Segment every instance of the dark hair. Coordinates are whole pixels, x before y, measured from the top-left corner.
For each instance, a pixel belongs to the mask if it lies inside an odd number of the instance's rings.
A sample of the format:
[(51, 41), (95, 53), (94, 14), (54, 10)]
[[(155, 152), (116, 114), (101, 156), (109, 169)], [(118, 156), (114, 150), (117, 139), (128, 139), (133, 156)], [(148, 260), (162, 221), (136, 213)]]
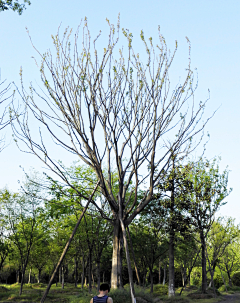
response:
[(110, 292), (110, 288), (108, 284), (106, 283), (102, 283), (100, 286), (100, 291), (104, 291), (108, 290), (108, 292)]

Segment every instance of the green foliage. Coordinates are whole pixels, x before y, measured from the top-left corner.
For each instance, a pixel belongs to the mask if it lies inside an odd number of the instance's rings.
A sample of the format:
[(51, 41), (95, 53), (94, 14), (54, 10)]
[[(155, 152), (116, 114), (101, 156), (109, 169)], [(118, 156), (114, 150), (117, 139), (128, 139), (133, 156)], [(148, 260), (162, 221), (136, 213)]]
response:
[(166, 285), (157, 284), (153, 286), (153, 291), (154, 295), (160, 296), (167, 295), (168, 293), (168, 286)]
[(232, 277), (232, 283), (236, 286), (240, 286), (240, 271), (238, 271), (234, 273)]
[(221, 287), (223, 285), (223, 281), (221, 276), (222, 275), (218, 274), (215, 273), (214, 277), (213, 281), (214, 279), (214, 285), (216, 289), (217, 287), (217, 289)]
[[(129, 285), (125, 285), (125, 287), (126, 289), (117, 289), (111, 290), (109, 296), (112, 297), (114, 303), (131, 303), (131, 297), (129, 288), (127, 286)], [(135, 297), (144, 299), (145, 301), (149, 302), (153, 302), (152, 296), (148, 293), (144, 291), (143, 290), (141, 287), (135, 287)]]
[[(234, 286), (230, 287), (232, 286), (227, 285), (227, 291), (232, 292), (240, 292), (240, 286)], [(226, 291), (225, 285), (223, 285), (217, 289), (219, 290), (217, 291), (224, 292)]]
[(23, 2), (25, 3), (20, 3), (19, 2), (18, 0), (15, 1), (11, 0), (4, 0), (6, 1), (0, 0), (0, 12), (3, 11), (11, 9), (12, 10), (18, 12), (19, 15), (21, 15), (23, 11), (26, 7), (26, 4), (30, 5), (32, 3), (28, 0), (24, 0)]
[(195, 286), (200, 286), (201, 284), (201, 268), (195, 268), (192, 270), (191, 279), (191, 283)]

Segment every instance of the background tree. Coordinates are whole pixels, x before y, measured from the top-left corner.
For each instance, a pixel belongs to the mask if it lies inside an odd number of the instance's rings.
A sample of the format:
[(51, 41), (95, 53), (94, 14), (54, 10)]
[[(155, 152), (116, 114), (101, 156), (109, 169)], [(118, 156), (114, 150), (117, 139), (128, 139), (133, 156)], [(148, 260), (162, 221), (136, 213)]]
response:
[(0, 12), (3, 11), (11, 9), (12, 10), (18, 12), (19, 15), (21, 15), (23, 11), (26, 7), (26, 4), (30, 5), (32, 3), (28, 0), (23, 0), (23, 4), (22, 1), (16, 0), (0, 0)]
[(215, 219), (215, 215), (220, 206), (226, 204), (224, 200), (229, 194), (232, 191), (227, 189), (228, 181), (228, 171), (224, 170), (221, 174), (216, 159), (214, 159), (211, 164), (208, 160), (201, 159), (196, 163), (189, 164), (191, 169), (188, 170), (189, 174), (188, 176), (189, 198), (185, 197), (188, 204), (189, 213), (191, 216), (191, 221), (196, 230), (199, 234), (201, 244), (202, 258), (202, 292), (205, 293), (207, 288), (206, 255), (206, 239), (209, 231)]

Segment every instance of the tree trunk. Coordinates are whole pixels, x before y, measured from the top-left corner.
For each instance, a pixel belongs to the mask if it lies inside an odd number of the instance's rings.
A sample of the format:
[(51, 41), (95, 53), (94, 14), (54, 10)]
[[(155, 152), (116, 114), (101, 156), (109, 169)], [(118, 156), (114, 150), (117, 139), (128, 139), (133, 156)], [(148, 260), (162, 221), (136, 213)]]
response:
[(88, 290), (90, 294), (92, 290), (92, 251), (90, 251), (89, 254), (89, 267), (88, 278), (89, 286)]
[(75, 287), (77, 287), (78, 277), (78, 269), (77, 271), (78, 267), (78, 262), (76, 257), (74, 258), (75, 264)]
[(23, 286), (25, 274), (25, 271), (26, 267), (24, 263), (22, 270), (22, 276), (20, 288), (19, 293), (20, 296), (22, 294)]
[(128, 269), (129, 278), (130, 288), (131, 295), (132, 301), (132, 303), (136, 303), (134, 288), (133, 278), (131, 266), (130, 257), (129, 253), (127, 240), (125, 227), (123, 222), (121, 218), (120, 220), (121, 226), (123, 237), (125, 250), (127, 263)]
[(62, 264), (62, 289), (64, 289), (64, 267)]
[[(100, 287), (100, 260), (97, 260), (97, 291), (99, 291)], [(103, 274), (103, 283), (104, 281), (104, 272)]]
[(81, 289), (83, 289), (84, 285), (85, 271), (84, 257), (82, 260), (82, 270), (81, 285)]
[(159, 259), (159, 284), (161, 284), (161, 259)]
[(221, 274), (222, 279), (225, 287), (226, 292), (228, 292), (228, 291), (225, 280), (222, 273), (221, 268), (219, 267)]
[(152, 268), (150, 268), (150, 280), (151, 286), (150, 293), (153, 293), (153, 275)]
[(41, 269), (38, 269), (38, 283), (40, 283), (41, 273)]
[(61, 285), (61, 267), (59, 267), (59, 282)]
[(202, 231), (200, 234), (201, 241), (202, 257), (202, 293), (206, 293), (207, 287), (207, 281), (206, 264), (206, 248), (205, 239)]
[(169, 277), (168, 292), (168, 296), (171, 297), (175, 296), (175, 282), (174, 273), (175, 275), (174, 268), (174, 232), (171, 226), (170, 234), (169, 251)]
[(31, 273), (32, 269), (31, 267), (29, 271), (28, 284), (31, 284)]
[(165, 285), (166, 279), (166, 264), (164, 264), (164, 270), (163, 283), (161, 284)]
[(105, 281), (105, 272), (103, 272), (103, 284)]
[(232, 282), (231, 278), (230, 273), (231, 272), (227, 271), (229, 282), (229, 286), (232, 287)]
[(140, 285), (141, 285), (140, 277), (139, 274), (136, 262), (135, 255), (133, 247), (132, 240), (130, 234), (129, 229), (127, 226), (127, 230), (129, 238), (131, 250), (134, 263), (136, 274), (139, 286)]
[(116, 219), (115, 221), (113, 233), (113, 244), (112, 263), (111, 282), (111, 288), (114, 289), (118, 288), (121, 284), (121, 260), (120, 256), (121, 244), (121, 234), (120, 223), (119, 219)]

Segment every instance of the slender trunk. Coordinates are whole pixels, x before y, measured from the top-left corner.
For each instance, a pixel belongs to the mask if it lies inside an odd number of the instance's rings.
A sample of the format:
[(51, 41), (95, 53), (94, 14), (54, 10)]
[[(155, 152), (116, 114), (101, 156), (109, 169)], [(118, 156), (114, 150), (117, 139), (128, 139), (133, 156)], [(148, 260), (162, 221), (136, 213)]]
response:
[(38, 283), (40, 283), (41, 273), (41, 269), (38, 269)]
[(93, 271), (92, 273), (92, 286), (94, 289), (95, 285), (95, 281)]
[(74, 258), (75, 264), (75, 287), (77, 287), (78, 277), (78, 269), (77, 271), (78, 267), (78, 262), (76, 257)]
[(159, 259), (159, 285), (161, 282), (161, 259)]
[(164, 270), (163, 283), (161, 284), (165, 285), (166, 279), (166, 264), (164, 264)]
[(175, 275), (174, 268), (174, 232), (172, 229), (170, 232), (169, 253), (169, 277), (168, 292), (168, 296), (171, 297), (175, 296), (175, 284), (174, 273)]
[(31, 267), (29, 271), (28, 284), (31, 284), (31, 273), (32, 269)]
[(105, 272), (103, 272), (103, 284), (105, 281)]
[(207, 280), (206, 263), (206, 247), (204, 235), (202, 231), (201, 231), (200, 235), (201, 241), (202, 257), (202, 293), (206, 293), (207, 287)]
[(221, 275), (225, 288), (226, 292), (228, 292), (228, 291), (225, 280), (222, 273), (221, 268), (219, 267)]
[(61, 267), (59, 267), (59, 282), (61, 285)]
[(141, 286), (141, 283), (139, 274), (136, 262), (136, 260), (134, 251), (132, 241), (129, 230), (129, 229), (127, 226), (127, 231), (130, 243), (131, 250), (134, 263), (136, 274), (139, 286), (140, 284)]
[(229, 286), (232, 287), (232, 282), (231, 278), (230, 273), (231, 272), (227, 271), (229, 282)]
[(19, 270), (17, 270), (16, 273), (16, 283), (19, 283)]
[(92, 251), (90, 251), (89, 254), (89, 267), (88, 278), (89, 286), (88, 290), (90, 294), (92, 290)]
[(62, 289), (64, 289), (64, 267), (62, 264)]
[(82, 260), (82, 270), (81, 285), (81, 289), (83, 289), (84, 285), (85, 271), (84, 257)]
[(20, 286), (19, 295), (23, 294), (22, 293), (24, 280), (25, 274), (26, 266), (27, 265), (23, 264), (22, 273), (21, 285)]
[[(168, 297), (172, 297), (175, 296), (175, 280), (174, 275), (175, 277), (174, 266), (174, 241), (175, 235), (173, 218), (174, 214), (175, 196), (175, 184), (174, 179), (175, 177), (174, 175), (171, 182), (172, 186), (171, 193), (171, 197), (170, 202), (171, 200), (170, 211), (170, 222), (169, 241), (169, 276), (168, 293)], [(173, 156), (173, 170), (175, 176), (175, 164), (174, 161), (175, 160), (175, 156)]]
[(150, 268), (150, 280), (151, 286), (150, 293), (153, 293), (153, 276), (152, 269), (150, 266), (149, 270)]
[[(97, 291), (99, 291), (100, 287), (100, 260), (97, 260)], [(103, 274), (103, 283), (104, 281), (104, 272)]]
[(130, 257), (129, 253), (127, 240), (125, 227), (123, 222), (121, 218), (120, 220), (122, 231), (123, 237), (125, 250), (127, 263), (128, 269), (129, 278), (130, 288), (131, 293), (132, 303), (136, 303), (134, 288), (133, 278), (131, 266)]

